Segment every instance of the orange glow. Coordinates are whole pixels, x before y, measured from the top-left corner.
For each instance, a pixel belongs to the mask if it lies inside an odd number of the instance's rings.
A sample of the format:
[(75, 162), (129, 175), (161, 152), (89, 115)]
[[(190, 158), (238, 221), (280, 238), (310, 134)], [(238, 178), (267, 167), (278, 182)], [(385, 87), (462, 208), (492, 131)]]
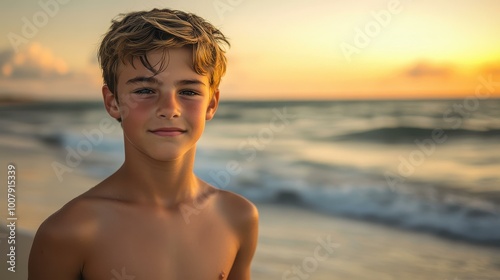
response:
[[(212, 9), (188, 1), (173, 3), (171, 8), (190, 10), (219, 26), (230, 39), (232, 46), (228, 51), (228, 71), (221, 84), (221, 90), (225, 99), (287, 99), (432, 98), (464, 97), (474, 93), (479, 84), (478, 77), (492, 75), (493, 85), (490, 96), (500, 98), (500, 52), (500, 18), (497, 13), (500, 9), (500, 1), (482, 0), (473, 2), (467, 1), (444, 0), (436, 2), (414, 1), (400, 1), (397, 11), (389, 11), (389, 0), (332, 1), (316, 0), (279, 2), (256, 0), (245, 1), (221, 17)], [(61, 78), (71, 73), (75, 83), (64, 82), (67, 88), (43, 86), (44, 76), (23, 80), (24, 90), (36, 89), (38, 96), (59, 91), (78, 97), (82, 84), (88, 85), (87, 90), (92, 92), (96, 98), (100, 98), (100, 74), (95, 57), (96, 48), (112, 17), (120, 12), (151, 8), (130, 0), (112, 0), (100, 10), (100, 16), (89, 26), (87, 18), (95, 13), (95, 5), (84, 3), (78, 12), (66, 9), (40, 30), (20, 51), (1, 61), (0, 86), (5, 91), (19, 90), (12, 79), (20, 73), (49, 73)], [(4, 15), (6, 24), (0, 27), (3, 35), (14, 31), (20, 34), (19, 19), (25, 14), (12, 12)], [(0, 41), (0, 54), (8, 53), (11, 48), (9, 42)], [(57, 21), (62, 18), (71, 19), (76, 25), (67, 26)], [(75, 33), (75, 28), (82, 28)]]

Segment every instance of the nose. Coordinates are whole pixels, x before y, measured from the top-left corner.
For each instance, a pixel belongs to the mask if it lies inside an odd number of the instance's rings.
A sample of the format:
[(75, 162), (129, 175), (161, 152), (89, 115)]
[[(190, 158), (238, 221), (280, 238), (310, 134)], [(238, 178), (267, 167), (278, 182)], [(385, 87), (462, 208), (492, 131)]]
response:
[(158, 103), (157, 110), (157, 117), (163, 119), (171, 119), (176, 118), (180, 116), (180, 108), (177, 98), (176, 100), (177, 95), (174, 92), (161, 95)]

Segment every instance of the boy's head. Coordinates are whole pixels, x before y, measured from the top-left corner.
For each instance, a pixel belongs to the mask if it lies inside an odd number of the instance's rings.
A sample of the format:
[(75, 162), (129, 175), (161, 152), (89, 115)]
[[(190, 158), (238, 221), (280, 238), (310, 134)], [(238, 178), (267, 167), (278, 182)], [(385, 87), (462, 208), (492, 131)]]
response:
[(104, 82), (117, 99), (118, 68), (120, 64), (131, 63), (137, 57), (145, 67), (155, 74), (164, 70), (169, 65), (151, 65), (146, 55), (152, 51), (163, 50), (170, 48), (191, 47), (193, 51), (193, 68), (196, 73), (207, 76), (210, 84), (211, 94), (217, 90), (221, 79), (226, 70), (226, 60), (223, 45), (229, 43), (226, 37), (215, 27), (200, 17), (192, 14), (176, 10), (164, 9), (155, 9), (148, 11), (134, 12), (122, 15), (113, 21), (109, 30), (104, 36), (98, 52), (98, 57), (103, 73)]

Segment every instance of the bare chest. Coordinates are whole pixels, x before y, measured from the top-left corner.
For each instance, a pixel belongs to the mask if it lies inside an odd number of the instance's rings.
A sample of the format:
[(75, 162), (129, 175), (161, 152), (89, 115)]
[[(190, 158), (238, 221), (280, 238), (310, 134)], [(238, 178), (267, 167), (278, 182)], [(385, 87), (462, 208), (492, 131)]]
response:
[(85, 262), (83, 273), (85, 278), (91, 280), (147, 280), (190, 279), (195, 280), (226, 279), (234, 261), (238, 248), (238, 240), (231, 228), (221, 219), (215, 218), (209, 215), (205, 215), (191, 220), (188, 224), (182, 219), (164, 219), (152, 217), (140, 217), (136, 216), (124, 217), (117, 217), (114, 221), (110, 220), (105, 224), (100, 225)]

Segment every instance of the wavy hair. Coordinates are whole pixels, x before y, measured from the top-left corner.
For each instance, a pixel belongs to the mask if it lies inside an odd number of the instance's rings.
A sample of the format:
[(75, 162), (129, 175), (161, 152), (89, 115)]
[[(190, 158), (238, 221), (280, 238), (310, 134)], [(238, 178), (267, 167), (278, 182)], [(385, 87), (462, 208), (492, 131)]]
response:
[(214, 26), (199, 16), (181, 11), (168, 9), (154, 9), (149, 11), (132, 12), (127, 14), (121, 14), (113, 20), (110, 28), (104, 36), (98, 51), (98, 59), (101, 67), (104, 82), (116, 98), (117, 84), (117, 71), (120, 63), (132, 62), (135, 58), (139, 58), (142, 64), (149, 70), (156, 74), (163, 71), (168, 65), (164, 58), (157, 71), (147, 58), (147, 53), (158, 50), (163, 50), (164, 57), (168, 48), (191, 46), (193, 50), (193, 67), (195, 72), (201, 75), (208, 75), (210, 86), (212, 94), (218, 87), (222, 77), (225, 73), (227, 61), (225, 55), (224, 45), (230, 46), (228, 39)]

